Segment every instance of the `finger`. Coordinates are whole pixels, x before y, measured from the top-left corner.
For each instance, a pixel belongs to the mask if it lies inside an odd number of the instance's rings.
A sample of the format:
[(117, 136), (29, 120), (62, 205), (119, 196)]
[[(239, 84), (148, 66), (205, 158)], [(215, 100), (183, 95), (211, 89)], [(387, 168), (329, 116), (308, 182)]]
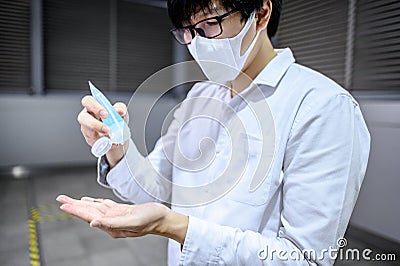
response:
[(108, 201), (114, 202), (111, 200), (109, 200), (101, 198), (94, 198), (86, 196), (85, 196), (81, 198), (82, 201), (95, 202), (102, 203), (106, 203)]
[(121, 102), (118, 102), (114, 104), (114, 107), (117, 112), (123, 117), (127, 114), (127, 108), (125, 104)]
[(82, 201), (93, 202), (97, 203), (101, 203), (108, 207), (109, 208), (111, 208), (117, 204), (117, 203), (109, 199), (95, 198), (97, 199), (90, 197), (85, 196), (81, 198)]
[(101, 134), (92, 130), (82, 126), (81, 129), (82, 134), (84, 137), (86, 142), (89, 146), (93, 146), (96, 141), (100, 138), (104, 136), (106, 134)]
[(90, 222), (90, 227), (92, 227), (95, 228), (93, 227), (101, 228), (102, 226), (100, 221), (95, 219)]
[(99, 133), (103, 133), (105, 134), (109, 133), (109, 129), (110, 130), (105, 124), (98, 120), (88, 113), (83, 111), (78, 115), (78, 116), (77, 120), (81, 126), (95, 131)]
[(90, 226), (92, 227), (96, 227), (106, 231), (113, 230), (123, 230), (126, 228), (122, 228), (120, 224), (120, 221), (119, 217), (102, 217), (104, 218), (95, 219), (90, 222)]
[(103, 118), (107, 117), (108, 114), (107, 113), (104, 107), (97, 102), (94, 98), (93, 96), (88, 95), (84, 97), (83, 97), (81, 102), (83, 107), (87, 109), (87, 111), (96, 115), (97, 117), (97, 115)]
[(85, 138), (87, 144), (91, 147), (93, 147), (94, 143), (99, 139), (97, 138)]
[(91, 197), (85, 196), (80, 199), (83, 201), (95, 202), (94, 201), (95, 199)]
[(95, 209), (96, 209), (103, 214), (104, 214), (108, 211), (110, 207), (105, 204), (103, 200), (104, 199), (96, 199), (89, 197), (82, 197), (81, 200), (81, 202), (87, 206), (89, 206)]
[(71, 199), (73, 200), (69, 203), (65, 203), (60, 206), (60, 209), (77, 217), (87, 222), (91, 222), (93, 219), (97, 219), (101, 218), (104, 214), (104, 213), (101, 208), (109, 209), (103, 205), (104, 206), (98, 206), (102, 204), (98, 203), (88, 202), (77, 200)]
[(96, 139), (98, 139), (100, 136), (100, 134), (94, 130), (91, 129), (84, 126), (81, 126), (81, 131), (85, 138)]
[(129, 114), (127, 108), (127, 107), (124, 103), (120, 102), (117, 102), (114, 106), (115, 110), (118, 112), (125, 121), (127, 123), (129, 123)]
[(84, 109), (80, 112), (84, 112), (89, 114), (98, 120), (101, 121), (101, 116), (100, 116), (89, 111), (85, 108), (82, 108)]
[(61, 210), (77, 217), (85, 221), (90, 223), (93, 219), (97, 218), (101, 215), (97, 214), (88, 208), (83, 206), (78, 206), (71, 204), (67, 203), (60, 206), (60, 208)]
[(75, 199), (65, 195), (60, 195), (58, 196), (57, 196), (56, 200), (61, 203), (63, 204), (80, 205), (85, 205), (81, 203), (81, 200)]
[(109, 199), (104, 199), (103, 202), (106, 206), (110, 207), (110, 208), (115, 206), (116, 204), (117, 206), (117, 203)]
[(125, 223), (124, 219), (117, 215), (118, 216), (104, 216), (100, 218), (100, 216), (98, 219), (94, 219), (91, 223), (91, 226), (100, 228), (103, 230), (123, 230), (127, 229)]
[(57, 201), (64, 204), (68, 203), (72, 203), (73, 201), (73, 199), (65, 195), (59, 195), (58, 197), (57, 195), (56, 201)]

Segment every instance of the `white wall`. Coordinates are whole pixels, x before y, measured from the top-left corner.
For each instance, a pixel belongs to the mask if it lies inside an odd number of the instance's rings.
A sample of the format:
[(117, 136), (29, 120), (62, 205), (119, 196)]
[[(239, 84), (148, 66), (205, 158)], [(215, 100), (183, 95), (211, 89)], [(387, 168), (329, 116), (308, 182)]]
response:
[[(81, 110), (81, 99), (83, 95), (65, 95), (33, 96), (11, 95), (0, 95), (1, 130), (0, 145), (0, 168), (17, 165), (38, 166), (56, 166), (82, 165), (95, 163), (95, 158), (91, 154), (89, 148), (81, 134), (79, 125), (76, 119), (77, 115)], [(161, 124), (170, 109), (175, 105), (176, 101), (170, 98), (164, 98), (155, 106), (157, 115), (152, 115), (148, 122), (146, 134), (146, 144), (151, 147), (160, 134)], [(144, 128), (145, 117), (142, 111), (144, 105), (151, 104), (153, 100), (152, 96), (136, 94), (135, 106), (129, 106), (131, 116), (134, 115), (136, 124), (131, 126), (136, 137), (142, 138), (142, 132), (134, 128)], [(118, 98), (128, 104), (129, 96)], [(144, 145), (139, 145), (139, 150), (144, 151)]]
[(371, 144), (371, 152), (366, 176), (351, 220), (351, 224), (396, 241), (400, 243), (400, 170), (400, 101), (383, 101), (359, 100), (362, 110), (372, 137)]
[[(95, 160), (82, 137), (75, 117), (81, 109), (80, 103), (81, 95), (35, 96), (23, 96), (17, 95), (11, 96), (1, 95), (0, 99), (1, 129), (0, 148), (0, 167), (15, 165), (19, 164), (47, 166), (56, 165), (75, 165), (94, 164)], [(367, 174), (350, 224), (352, 224), (380, 235), (400, 242), (400, 231), (398, 227), (400, 223), (400, 176), (399, 172), (400, 160), (400, 101), (381, 101), (359, 100), (372, 136), (372, 147)], [(160, 134), (161, 124), (168, 112), (176, 103), (173, 99), (163, 99), (149, 121), (146, 143), (150, 148)], [(145, 114), (141, 111), (145, 105), (153, 102), (153, 98), (145, 95), (138, 95), (134, 105), (130, 105), (130, 113), (134, 114), (136, 124), (131, 126), (137, 138), (142, 138), (143, 132), (134, 129), (144, 129)], [(139, 145), (139, 149), (143, 150), (143, 145)]]

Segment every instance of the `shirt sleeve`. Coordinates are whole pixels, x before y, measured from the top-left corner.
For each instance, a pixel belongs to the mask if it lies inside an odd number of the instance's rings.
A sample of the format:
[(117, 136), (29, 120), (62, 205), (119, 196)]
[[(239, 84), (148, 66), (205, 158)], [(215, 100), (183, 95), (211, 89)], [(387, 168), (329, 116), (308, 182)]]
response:
[(189, 225), (180, 260), (180, 265), (333, 265), (335, 256), (334, 250), (338, 247), (337, 240), (344, 235), (366, 170), (370, 144), (370, 137), (358, 105), (350, 95), (340, 94), (305, 106), (293, 125), (286, 149), (283, 167), (284, 174), (282, 186), (283, 195), (281, 217), (281, 226), (276, 237), (268, 238), (258, 232), (241, 230), (236, 228), (215, 224), (189, 216)]
[(180, 121), (179, 117), (180, 111), (180, 107), (174, 112), (174, 117), (166, 133), (158, 139), (152, 152), (147, 156), (143, 156), (138, 150), (133, 140), (131, 139), (125, 155), (117, 165), (110, 169), (107, 160), (105, 156), (98, 159), (98, 175), (97, 180), (100, 185), (113, 190), (114, 194), (124, 201), (130, 202), (138, 204), (152, 201), (163, 202), (168, 201), (171, 193), (172, 163), (171, 159), (174, 151), (176, 135), (178, 131)]

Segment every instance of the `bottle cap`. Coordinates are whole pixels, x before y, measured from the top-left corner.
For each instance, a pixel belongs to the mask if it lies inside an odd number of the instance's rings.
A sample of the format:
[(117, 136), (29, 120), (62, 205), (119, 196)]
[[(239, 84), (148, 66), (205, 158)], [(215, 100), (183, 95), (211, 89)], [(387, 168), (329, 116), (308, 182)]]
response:
[(111, 140), (107, 137), (102, 137), (95, 142), (91, 149), (92, 154), (98, 158), (104, 155), (111, 149), (112, 145)]

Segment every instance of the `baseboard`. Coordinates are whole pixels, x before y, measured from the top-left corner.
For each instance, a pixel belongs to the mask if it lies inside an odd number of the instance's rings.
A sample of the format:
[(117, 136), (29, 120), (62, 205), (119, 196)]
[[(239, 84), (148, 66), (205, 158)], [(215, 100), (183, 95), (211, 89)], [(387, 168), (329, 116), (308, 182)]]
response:
[(96, 163), (90, 164), (86, 164), (76, 165), (78, 164), (64, 165), (36, 166), (38, 165), (26, 166), (0, 167), (0, 179), (17, 179), (32, 178), (39, 177), (45, 174), (50, 174), (55, 173), (53, 174), (66, 173), (78, 173), (87, 170), (92, 170), (96, 173), (96, 167), (97, 167)]

